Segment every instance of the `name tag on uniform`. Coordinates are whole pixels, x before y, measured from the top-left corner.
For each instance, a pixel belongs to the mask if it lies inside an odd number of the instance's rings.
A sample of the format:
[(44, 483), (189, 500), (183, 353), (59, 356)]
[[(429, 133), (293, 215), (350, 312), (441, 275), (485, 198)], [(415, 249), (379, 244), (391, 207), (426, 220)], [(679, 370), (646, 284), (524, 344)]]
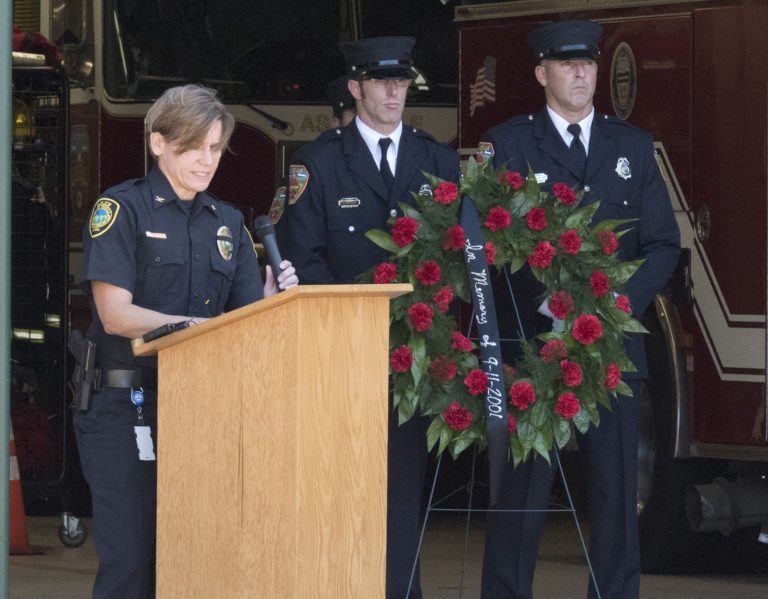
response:
[(151, 238), (163, 239), (167, 239), (167, 235), (164, 233), (160, 232), (156, 232), (146, 231), (146, 237)]
[(338, 206), (341, 208), (358, 208), (361, 203), (360, 199), (355, 197), (349, 198), (341, 198), (338, 202)]

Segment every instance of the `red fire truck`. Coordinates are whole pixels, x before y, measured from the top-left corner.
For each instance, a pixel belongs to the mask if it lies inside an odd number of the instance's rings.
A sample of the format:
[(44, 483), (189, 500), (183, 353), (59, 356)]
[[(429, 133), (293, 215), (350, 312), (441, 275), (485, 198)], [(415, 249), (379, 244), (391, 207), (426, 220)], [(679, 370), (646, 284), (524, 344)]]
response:
[[(768, 91), (768, 4), (762, 0), (525, 0), (456, 7), (459, 53), (459, 147), (470, 154), (485, 130), (513, 115), (539, 111), (544, 95), (533, 75), (534, 63), (526, 41), (527, 33), (538, 23), (567, 18), (595, 19), (604, 26), (596, 100), (597, 111), (615, 115), (650, 131), (655, 136), (656, 156), (676, 211), (684, 248), (681, 263), (666, 292), (643, 319), (651, 333), (647, 344), (652, 376), (644, 403), (640, 453), (639, 498), (645, 571), (681, 570), (726, 540), (712, 530), (727, 534), (745, 526), (760, 527), (768, 513), (766, 422), (766, 238)], [(758, 549), (756, 528), (748, 539)]]
[[(454, 142), (456, 129), (456, 55), (452, 8), (439, 2), (415, 3), (404, 0), (382, 3), (371, 0), (267, 0), (243, 2), (190, 0), (13, 0), (13, 24), (28, 34), (18, 45), (28, 56), (14, 55), (13, 71), (14, 147), (12, 324), (14, 331), (14, 423), (25, 493), (29, 500), (41, 488), (46, 511), (58, 511), (57, 490), (64, 479), (64, 469), (77, 470), (67, 425), (67, 331), (85, 327), (90, 317), (87, 302), (77, 285), (81, 277), (82, 226), (99, 192), (123, 180), (144, 175), (148, 162), (143, 136), (143, 118), (151, 102), (169, 87), (195, 81), (215, 88), (237, 120), (230, 151), (223, 158), (211, 188), (214, 193), (242, 209), (247, 222), (268, 211), (291, 152), (329, 127), (331, 111), (324, 93), (325, 84), (345, 72), (338, 42), (364, 37), (399, 34), (416, 36), (414, 58), (419, 74), (410, 94), (404, 120), (409, 124), (425, 129), (444, 142)], [(63, 59), (63, 69), (55, 61), (57, 51)], [(68, 499), (76, 503), (78, 489)]]

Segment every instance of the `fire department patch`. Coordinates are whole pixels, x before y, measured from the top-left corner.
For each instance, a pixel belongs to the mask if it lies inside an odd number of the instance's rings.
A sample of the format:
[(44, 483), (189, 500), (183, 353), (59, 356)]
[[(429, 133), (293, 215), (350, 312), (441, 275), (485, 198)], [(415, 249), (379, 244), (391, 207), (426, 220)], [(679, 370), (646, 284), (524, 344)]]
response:
[(288, 204), (293, 204), (298, 201), (298, 200), (306, 189), (309, 179), (309, 174), (307, 168), (303, 165), (290, 165), (289, 170), (288, 197)]
[(285, 209), (286, 193), (286, 186), (281, 186), (276, 189), (268, 214), (273, 224), (277, 224), (281, 217)]
[(120, 204), (110, 198), (99, 198), (96, 202), (93, 208), (89, 224), (89, 231), (91, 238), (95, 238), (107, 232), (115, 221), (120, 209)]
[(478, 151), (475, 158), (478, 164), (482, 165), (488, 162), (492, 161), (495, 151), (492, 143), (480, 141), (478, 145)]
[(232, 233), (228, 226), (221, 226), (217, 231), (217, 248), (220, 254), (225, 261), (231, 260), (234, 249)]

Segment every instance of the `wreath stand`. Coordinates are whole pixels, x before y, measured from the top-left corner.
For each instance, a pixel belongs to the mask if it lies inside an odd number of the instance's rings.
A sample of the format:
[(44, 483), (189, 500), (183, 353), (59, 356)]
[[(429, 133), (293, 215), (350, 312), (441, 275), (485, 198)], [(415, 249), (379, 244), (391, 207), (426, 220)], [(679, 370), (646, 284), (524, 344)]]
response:
[[(466, 514), (463, 555), (458, 590), (458, 599), (463, 598), (464, 582), (464, 571), (467, 558), (471, 518), (473, 513), (504, 512), (534, 512), (543, 511), (549, 513), (567, 512), (571, 514), (575, 525), (597, 599), (602, 599), (591, 562), (582, 529), (578, 519), (572, 496), (560, 458), (559, 451), (555, 444), (553, 452), (567, 501), (567, 505), (554, 504), (543, 510), (526, 510), (478, 508), (473, 506), (476, 481), (475, 476), (478, 447), (473, 447), (470, 478), (466, 484), (455, 489), (441, 498), (435, 498), (436, 483), (439, 477), (443, 454), (438, 457), (420, 535), (419, 541), (410, 576), (406, 599), (409, 599), (423, 541), (430, 515), (434, 512), (458, 512)], [(468, 501), (466, 508), (453, 508), (441, 507), (447, 500), (462, 491), (467, 491)], [(519, 329), (523, 331), (522, 323), (509, 276), (508, 268), (504, 268), (505, 280), (515, 311)], [(474, 309), (469, 320), (469, 329), (474, 319)], [(502, 341), (517, 341), (517, 339), (505, 339)], [(467, 330), (468, 338), (471, 331)]]

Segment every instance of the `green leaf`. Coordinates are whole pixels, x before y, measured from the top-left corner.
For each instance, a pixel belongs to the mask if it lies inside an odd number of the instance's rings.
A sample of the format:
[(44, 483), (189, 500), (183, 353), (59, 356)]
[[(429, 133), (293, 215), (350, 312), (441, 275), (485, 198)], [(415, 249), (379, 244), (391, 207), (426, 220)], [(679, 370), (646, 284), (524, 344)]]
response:
[(599, 202), (594, 202), (577, 210), (565, 219), (565, 229), (582, 229), (588, 226), (592, 220), (599, 206)]
[(571, 427), (568, 421), (561, 418), (556, 418), (554, 425), (554, 436), (558, 448), (563, 448), (568, 442), (571, 436)]
[(401, 249), (394, 242), (390, 234), (382, 230), (374, 229), (375, 230), (370, 230), (365, 233), (366, 237), (378, 246), (392, 253), (396, 253)]
[(443, 427), (447, 427), (447, 425), (444, 421), (441, 416), (438, 416), (433, 418), (428, 428), (426, 436), (427, 436), (427, 450), (431, 451), (432, 449), (439, 440)]
[(625, 332), (636, 333), (641, 333), (648, 334), (649, 332), (639, 321), (633, 318), (630, 318), (621, 324), (621, 330)]

